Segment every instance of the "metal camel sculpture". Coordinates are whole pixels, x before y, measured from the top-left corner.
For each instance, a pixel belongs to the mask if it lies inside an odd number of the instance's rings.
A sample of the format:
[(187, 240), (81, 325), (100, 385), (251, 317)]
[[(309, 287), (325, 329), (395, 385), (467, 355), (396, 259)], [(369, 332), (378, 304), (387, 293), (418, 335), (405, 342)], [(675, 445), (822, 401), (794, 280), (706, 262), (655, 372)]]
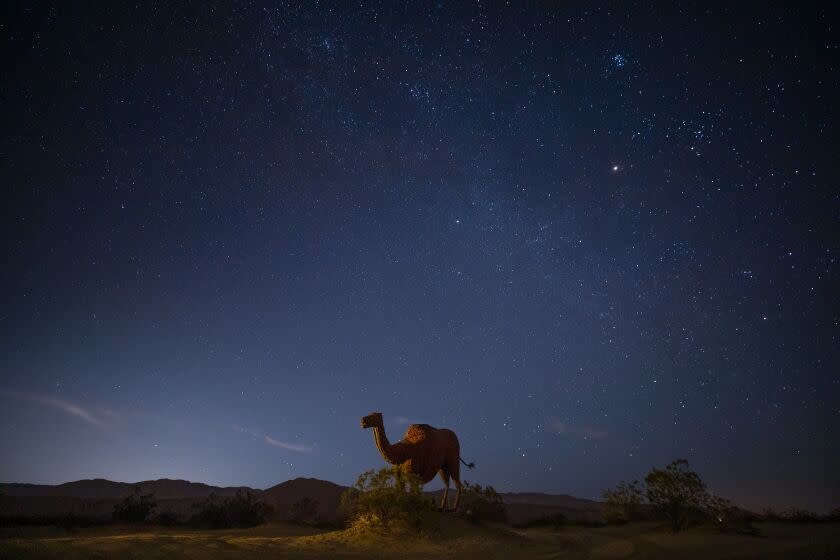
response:
[(446, 486), (440, 509), (446, 511), (450, 480), (454, 481), (456, 488), (455, 502), (452, 511), (457, 511), (462, 487), (460, 476), (460, 462), (472, 470), (475, 464), (466, 462), (461, 459), (459, 442), (455, 433), (448, 429), (438, 429), (426, 424), (411, 424), (400, 442), (391, 444), (386, 437), (382, 416), (378, 411), (361, 418), (361, 428), (373, 428), (374, 437), (377, 448), (382, 456), (388, 463), (401, 466), (405, 471), (418, 477), (424, 484), (432, 480), (438, 473)]

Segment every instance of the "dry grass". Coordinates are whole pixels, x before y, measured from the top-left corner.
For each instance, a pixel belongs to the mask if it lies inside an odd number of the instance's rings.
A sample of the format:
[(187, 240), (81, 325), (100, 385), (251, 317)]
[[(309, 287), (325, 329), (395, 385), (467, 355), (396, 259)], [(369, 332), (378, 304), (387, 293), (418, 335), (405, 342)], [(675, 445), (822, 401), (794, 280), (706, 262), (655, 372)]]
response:
[(663, 558), (770, 558), (840, 558), (840, 524), (793, 524), (767, 523), (760, 525), (761, 535), (757, 537), (721, 534), (709, 526), (674, 534), (654, 523), (638, 523), (600, 528), (564, 527), (557, 531), (541, 528), (513, 531), (498, 525), (475, 525), (450, 516), (436, 516), (421, 533), (407, 530), (384, 531), (367, 528), (327, 531), (287, 524), (275, 524), (249, 529), (215, 531), (122, 527), (84, 529), (71, 533), (56, 529), (32, 528), (3, 530), (0, 534), (0, 558), (29, 558), (96, 559), (119, 558), (155, 559), (334, 558), (393, 558), (403, 560), (426, 558), (567, 558), (572, 559)]

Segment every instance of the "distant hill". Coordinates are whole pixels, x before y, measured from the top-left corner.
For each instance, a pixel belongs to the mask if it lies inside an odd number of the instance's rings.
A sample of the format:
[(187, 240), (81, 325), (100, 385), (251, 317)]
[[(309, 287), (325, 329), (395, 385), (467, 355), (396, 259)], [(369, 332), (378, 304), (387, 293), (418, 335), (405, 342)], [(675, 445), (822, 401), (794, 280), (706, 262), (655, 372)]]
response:
[(550, 506), (562, 507), (585, 510), (601, 507), (601, 503), (592, 500), (573, 497), (569, 495), (561, 494), (531, 493), (504, 493), (502, 495), (506, 504), (532, 504)]
[(304, 498), (309, 498), (318, 502), (317, 512), (320, 517), (325, 520), (335, 520), (338, 516), (338, 510), (341, 494), (348, 488), (331, 482), (312, 478), (297, 478), (279, 484), (263, 491), (261, 496), (264, 501), (274, 507), (275, 513), (278, 518), (287, 518), (292, 505)]
[[(139, 486), (142, 493), (153, 493), (158, 501), (158, 510), (176, 511), (186, 516), (197, 501), (210, 495), (231, 496), (240, 490), (253, 492), (274, 508), (276, 519), (287, 519), (293, 504), (307, 497), (318, 502), (317, 511), (321, 519), (331, 521), (337, 519), (341, 494), (348, 488), (325, 480), (310, 478), (296, 478), (263, 490), (246, 487), (221, 487), (181, 480), (162, 479), (129, 483), (98, 479), (82, 480), (56, 485), (46, 485), (11, 483), (0, 483), (0, 516), (13, 516), (62, 515), (70, 512), (104, 518), (109, 517), (115, 503)], [(602, 518), (602, 506), (599, 502), (562, 495), (538, 493), (502, 493), (510, 522), (517, 523), (559, 513), (570, 519), (581, 520), (597, 520)], [(443, 490), (427, 493), (440, 501)], [(454, 500), (454, 487), (450, 491), (450, 500)]]
[(109, 520), (115, 504), (139, 487), (141, 492), (154, 494), (158, 505), (157, 511), (173, 512), (183, 518), (189, 517), (194, 510), (194, 505), (212, 494), (220, 496), (233, 496), (239, 489), (260, 494), (260, 490), (243, 487), (221, 487), (181, 480), (164, 479), (144, 481), (134, 483), (116, 482), (104, 479), (87, 479), (56, 485), (9, 483), (0, 483), (0, 517), (19, 518), (46, 517), (61, 517), (71, 513), (75, 515), (95, 520)]
[(183, 480), (163, 479), (144, 481), (134, 483), (116, 482), (104, 479), (86, 479), (57, 485), (47, 485), (12, 483), (0, 483), (0, 493), (6, 496), (53, 497), (100, 499), (119, 498), (132, 494), (138, 486), (142, 493), (154, 493), (157, 499), (195, 498), (207, 497), (212, 493), (221, 496), (232, 496), (238, 490), (251, 491), (259, 494), (260, 490), (243, 487), (219, 487)]
[(519, 523), (560, 513), (568, 519), (579, 521), (598, 521), (603, 519), (603, 503), (591, 500), (578, 498), (568, 495), (557, 495), (541, 493), (504, 493), (502, 497), (506, 505), (508, 520), (512, 523)]

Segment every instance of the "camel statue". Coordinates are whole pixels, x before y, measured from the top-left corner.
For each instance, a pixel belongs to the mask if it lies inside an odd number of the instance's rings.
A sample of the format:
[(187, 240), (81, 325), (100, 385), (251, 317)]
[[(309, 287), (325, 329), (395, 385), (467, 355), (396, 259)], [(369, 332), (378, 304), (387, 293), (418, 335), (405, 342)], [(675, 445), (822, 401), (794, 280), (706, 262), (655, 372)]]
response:
[(401, 466), (407, 472), (416, 476), (425, 484), (432, 480), (438, 473), (446, 486), (440, 509), (446, 511), (450, 479), (455, 480), (456, 494), (453, 511), (457, 511), (462, 487), (459, 462), (472, 469), (475, 465), (461, 460), (458, 438), (453, 431), (446, 429), (438, 429), (426, 424), (413, 424), (409, 426), (402, 440), (393, 444), (389, 443), (385, 433), (382, 414), (377, 411), (361, 418), (362, 429), (373, 428), (374, 437), (377, 448), (382, 456), (388, 463)]

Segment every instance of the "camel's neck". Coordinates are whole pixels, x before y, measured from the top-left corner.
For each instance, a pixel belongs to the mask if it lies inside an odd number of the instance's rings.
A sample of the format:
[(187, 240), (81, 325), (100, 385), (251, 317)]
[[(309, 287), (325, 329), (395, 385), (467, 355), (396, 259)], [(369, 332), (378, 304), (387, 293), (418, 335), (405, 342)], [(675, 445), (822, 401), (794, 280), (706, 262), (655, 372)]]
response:
[(389, 442), (385, 433), (384, 426), (380, 426), (373, 427), (375, 442), (378, 450), (384, 459), (391, 464), (397, 464), (400, 462), (395, 451)]

